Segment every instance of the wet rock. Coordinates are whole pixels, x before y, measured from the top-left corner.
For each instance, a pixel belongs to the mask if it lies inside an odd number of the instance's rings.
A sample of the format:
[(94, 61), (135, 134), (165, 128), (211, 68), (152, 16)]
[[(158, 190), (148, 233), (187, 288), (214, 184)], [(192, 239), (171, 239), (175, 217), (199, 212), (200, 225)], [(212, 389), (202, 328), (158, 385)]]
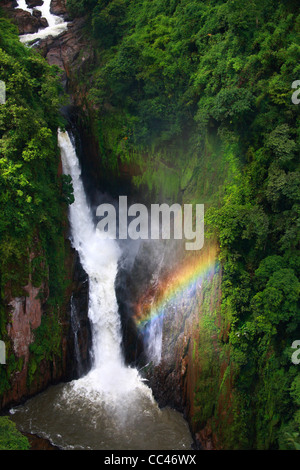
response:
[(40, 289), (32, 286), (31, 281), (25, 289), (29, 296), (12, 299), (10, 303), (11, 315), (11, 322), (8, 326), (8, 336), (12, 339), (14, 352), (17, 357), (24, 357), (27, 363), (29, 356), (29, 346), (34, 340), (33, 330), (39, 327), (41, 323), (42, 311), (42, 306), (41, 301), (38, 297)]
[(15, 0), (3, 0), (1, 3), (1, 7), (9, 11), (12, 10), (18, 6), (17, 1)]
[[(74, 251), (74, 269), (72, 295), (68, 308), (68, 317), (69, 315), (71, 319), (70, 324), (74, 319), (77, 324), (77, 336), (79, 357), (76, 357), (75, 347), (74, 328), (69, 329), (69, 333), (67, 353), (67, 366), (68, 374), (70, 379), (77, 378), (88, 372), (91, 366), (91, 358), (90, 353), (92, 345), (92, 335), (90, 322), (88, 316), (89, 294), (89, 284), (88, 277), (82, 266), (77, 252)], [(71, 318), (71, 314), (77, 317), (75, 318)], [(74, 311), (70, 312), (73, 307)]]
[(39, 30), (40, 24), (40, 22), (38, 18), (34, 17), (31, 13), (18, 8), (13, 11), (13, 20), (16, 24), (18, 27), (20, 35), (25, 34), (31, 34), (35, 33)]
[(42, 6), (43, 4), (43, 0), (26, 0), (26, 2), (29, 8), (32, 8), (38, 6)]
[(44, 450), (48, 450), (46, 451), (53, 450), (60, 450), (59, 448), (51, 444), (52, 443), (48, 440), (40, 437), (39, 436), (27, 433), (22, 433), (28, 440), (30, 444), (30, 450), (39, 450), (37, 451)]
[(42, 14), (41, 11), (37, 10), (33, 10), (32, 15), (37, 18), (41, 18)]
[(40, 28), (45, 28), (49, 26), (48, 22), (46, 18), (42, 17), (39, 22)]
[(41, 12), (34, 10), (32, 14), (19, 8), (14, 8), (14, 2), (8, 2), (2, 6), (4, 6), (12, 20), (17, 26), (19, 30), (19, 35), (28, 34), (32, 34), (38, 32), (39, 29), (47, 27), (48, 25), (46, 18), (41, 18)]
[(67, 14), (66, 1), (64, 0), (52, 0), (50, 6), (50, 12), (55, 15), (65, 15)]

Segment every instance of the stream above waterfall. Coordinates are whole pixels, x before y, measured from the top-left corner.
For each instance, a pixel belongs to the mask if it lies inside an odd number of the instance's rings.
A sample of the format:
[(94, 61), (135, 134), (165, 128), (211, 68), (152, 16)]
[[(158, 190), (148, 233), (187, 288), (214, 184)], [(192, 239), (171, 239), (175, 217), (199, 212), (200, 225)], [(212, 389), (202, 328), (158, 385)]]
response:
[[(10, 410), (11, 418), (23, 432), (33, 434), (49, 440), (52, 444), (62, 449), (121, 450), (190, 450), (193, 440), (187, 423), (181, 414), (169, 408), (160, 409), (154, 398), (151, 390), (136, 368), (127, 366), (123, 357), (122, 342), (122, 329), (115, 289), (115, 283), (122, 250), (115, 240), (106, 239), (95, 227), (94, 215), (87, 198), (81, 175), (81, 170), (74, 144), (68, 132), (58, 131), (58, 138), (64, 175), (71, 175), (75, 200), (69, 209), (70, 239), (73, 247), (78, 253), (82, 266), (89, 278), (89, 304), (88, 315), (92, 331), (92, 367), (90, 372), (71, 382), (53, 386), (19, 406)], [(45, 0), (42, 6), (35, 7), (47, 19), (49, 26), (35, 33), (20, 36), (21, 42), (28, 43), (51, 36), (56, 36), (67, 28), (67, 24), (62, 18), (50, 13), (50, 0)], [(75, 353), (74, 362), (80, 365), (80, 358), (76, 349), (78, 326), (75, 316), (71, 321), (75, 340)], [(18, 0), (18, 7), (31, 12), (24, 0)], [(71, 315), (74, 310), (71, 302)]]
[(142, 394), (137, 390), (119, 396), (119, 401), (103, 402), (100, 394), (80, 387), (84, 382), (79, 383), (61, 384), (50, 388), (27, 402), (23, 405), (11, 410), (11, 418), (22, 431), (37, 435), (46, 439), (61, 449), (70, 450), (191, 450), (192, 440), (188, 426), (182, 415), (168, 408), (160, 410), (150, 395)]

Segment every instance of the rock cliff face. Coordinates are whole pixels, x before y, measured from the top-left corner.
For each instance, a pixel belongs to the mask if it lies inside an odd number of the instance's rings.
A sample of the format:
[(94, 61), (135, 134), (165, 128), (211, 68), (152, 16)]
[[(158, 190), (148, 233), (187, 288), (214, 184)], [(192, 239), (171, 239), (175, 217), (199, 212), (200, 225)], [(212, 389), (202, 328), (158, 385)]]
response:
[[(98, 61), (96, 48), (87, 37), (84, 29), (86, 18), (75, 18), (69, 22), (67, 30), (56, 37), (49, 37), (40, 41), (37, 47), (40, 54), (46, 59), (49, 64), (58, 66), (61, 71), (61, 79), (70, 99), (72, 119), (80, 135), (81, 145), (84, 150), (85, 164), (83, 168), (83, 177), (90, 181), (90, 186), (104, 190), (115, 196), (121, 191), (123, 195), (132, 192), (132, 177), (140, 170), (124, 163), (120, 164), (118, 171), (112, 178), (107, 178), (107, 169), (103, 167), (101, 155), (99, 149), (99, 143), (95, 134), (95, 108), (87, 99), (88, 91), (91, 85), (88, 73)], [(65, 18), (69, 17), (66, 12)], [(89, 197), (93, 198), (92, 192)]]
[[(219, 441), (220, 431), (226, 424), (226, 420), (232, 418), (230, 413), (232, 386), (232, 376), (228, 373), (230, 361), (225, 352), (223, 341), (227, 326), (222, 320), (220, 307), (221, 303), (221, 290), (222, 272), (217, 260), (217, 247), (207, 242), (202, 250), (197, 255), (197, 265), (210, 265), (209, 270), (205, 271), (177, 296), (175, 301), (168, 301), (163, 309), (162, 343), (161, 360), (158, 365), (151, 364), (146, 367), (144, 373), (153, 391), (155, 397), (161, 407), (171, 406), (184, 414), (189, 423), (199, 449), (212, 449), (221, 448)], [(159, 293), (159, 285), (154, 294), (150, 292), (151, 302), (155, 302), (155, 298)], [(147, 296), (142, 300), (147, 305)], [(160, 278), (160, 283), (164, 283), (164, 279)], [(218, 413), (214, 412), (219, 406)], [(214, 418), (218, 414), (218, 421)], [(172, 282), (170, 277), (167, 282)]]
[(43, 4), (43, 0), (26, 0), (26, 2), (29, 8), (32, 8), (37, 6), (41, 6)]
[[(218, 248), (216, 244), (206, 241), (203, 249), (190, 257), (180, 248), (177, 253), (174, 246), (156, 246), (150, 243), (141, 244), (134, 261), (130, 267), (126, 266), (126, 259), (121, 265), (116, 283), (116, 289), (123, 326), (123, 340), (127, 363), (137, 365), (151, 388), (160, 407), (170, 406), (184, 414), (194, 435), (196, 444), (199, 449), (221, 449), (222, 434), (232, 419), (233, 379), (233, 371), (226, 345), (228, 327), (229, 323), (225, 321), (221, 312), (221, 296), (222, 270), (217, 260)], [(147, 348), (147, 342), (150, 335), (149, 330), (143, 329), (139, 320), (149, 319), (148, 311), (152, 311), (153, 325), (158, 320), (162, 325), (162, 335), (161, 358), (159, 362), (152, 355), (156, 347), (156, 339), (152, 340), (150, 354)], [(189, 271), (191, 280), (186, 275), (185, 267), (195, 266)]]
[[(62, 33), (57, 37), (53, 37), (51, 36), (41, 41), (38, 46), (38, 50), (46, 59), (50, 65), (56, 65), (61, 69), (63, 79), (66, 85), (68, 85), (68, 92), (75, 84), (73, 81), (76, 76), (75, 69), (77, 73), (84, 70), (85, 65), (90, 64), (93, 60), (95, 54), (93, 48), (92, 49), (84, 37), (83, 28), (85, 20), (84, 18), (77, 18), (68, 24), (68, 30)], [(72, 97), (75, 101), (75, 96)]]
[[(68, 272), (68, 276), (72, 281), (65, 295), (65, 304), (59, 309), (58, 320), (61, 326), (59, 337), (59, 347), (56, 353), (41, 360), (37, 367), (37, 371), (33, 370), (33, 358), (31, 347), (36, 345), (37, 334), (43, 319), (49, 317), (49, 310), (46, 305), (48, 293), (48, 283), (44, 282), (39, 288), (33, 286), (30, 275), (28, 283), (24, 288), (25, 295), (21, 297), (12, 297), (7, 289), (5, 299), (6, 316), (9, 320), (7, 326), (7, 333), (10, 344), (7, 344), (7, 355), (13, 352), (17, 365), (16, 369), (10, 375), (10, 387), (0, 398), (0, 408), (6, 408), (12, 405), (17, 404), (43, 390), (51, 384), (73, 379), (78, 377), (78, 368), (75, 359), (74, 332), (72, 328), (71, 309), (70, 299), (73, 292), (78, 306), (77, 310), (78, 320), (80, 325), (79, 350), (81, 361), (81, 373), (86, 372), (90, 366), (91, 335), (89, 322), (87, 317), (88, 305), (88, 284), (87, 277), (81, 266), (77, 254), (69, 247), (69, 243), (66, 239), (69, 255), (66, 261)], [(8, 356), (7, 367), (10, 367), (10, 360)], [(43, 355), (45, 351), (39, 351)]]
[[(233, 384), (234, 373), (226, 347), (228, 323), (220, 313), (222, 272), (216, 261), (216, 246), (207, 245), (198, 257), (208, 258), (214, 267), (201, 283), (197, 283), (192, 292), (186, 292), (177, 304), (167, 307), (164, 314), (162, 352), (162, 359), (158, 366), (152, 365), (143, 370), (160, 406), (171, 406), (184, 413), (196, 438), (199, 447), (204, 449), (221, 448), (222, 434), (232, 420)], [(85, 74), (96, 61), (95, 50), (85, 36), (83, 28), (86, 19), (80, 18), (72, 21), (67, 30), (57, 37), (41, 40), (37, 48), (50, 64), (58, 66), (61, 70), (62, 80), (71, 99), (72, 119), (79, 131), (85, 160), (83, 176), (94, 188), (105, 189), (112, 194), (128, 194), (132, 191), (131, 178), (137, 169), (129, 167), (121, 167), (118, 178), (110, 187), (107, 176), (103, 171), (98, 143), (94, 133), (94, 111), (86, 98), (89, 85)], [(28, 299), (10, 299), (15, 325), (10, 327), (10, 335), (16, 352), (24, 361), (24, 366), (15, 380), (15, 385), (11, 393), (6, 395), (4, 404), (19, 400), (30, 393), (37, 392), (53, 381), (74, 377), (77, 373), (74, 361), (75, 350), (74, 339), (70, 320), (72, 295), (80, 323), (80, 334), (78, 338), (83, 367), (88, 368), (90, 363), (89, 350), (91, 335), (87, 318), (88, 298), (87, 279), (74, 253), (69, 262), (73, 285), (67, 296), (64, 321), (64, 335), (62, 341), (63, 355), (60, 363), (42, 364), (40, 382), (32, 384), (29, 391), (26, 384), (29, 345), (33, 342), (35, 328), (40, 324), (43, 308), (41, 301), (35, 299), (36, 292), (28, 282)], [(137, 263), (130, 271), (120, 271), (117, 281), (117, 294), (123, 323), (125, 356), (128, 363), (138, 363), (145, 366), (146, 361), (141, 340), (131, 316), (143, 291), (149, 290), (153, 300), (157, 294), (151, 290), (150, 281), (153, 268), (148, 262), (148, 277), (141, 277)], [(65, 15), (65, 1), (53, 0), (51, 6), (53, 13)], [(18, 340), (24, 333), (24, 340)], [(158, 283), (163, 282), (163, 274)], [(91, 200), (95, 192), (91, 191)]]
[[(68, 378), (78, 378), (82, 375), (88, 372), (91, 366), (91, 358), (90, 354), (92, 342), (91, 326), (88, 318), (89, 286), (88, 277), (81, 265), (78, 254), (74, 251), (73, 255), (74, 259), (74, 269), (72, 291), (71, 298), (67, 306), (67, 315), (68, 321), (69, 333), (69, 339), (66, 357), (66, 367)], [(76, 350), (75, 339), (75, 334), (77, 337), (78, 350)]]

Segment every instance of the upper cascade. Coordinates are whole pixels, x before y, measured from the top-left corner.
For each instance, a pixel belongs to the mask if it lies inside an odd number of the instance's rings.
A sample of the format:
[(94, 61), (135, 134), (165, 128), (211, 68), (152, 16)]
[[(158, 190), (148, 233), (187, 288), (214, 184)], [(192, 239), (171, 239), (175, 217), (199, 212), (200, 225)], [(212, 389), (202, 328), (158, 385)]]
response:
[(152, 392), (143, 382), (136, 369), (125, 366), (121, 347), (122, 339), (120, 318), (115, 290), (115, 282), (118, 270), (118, 261), (121, 255), (121, 251), (116, 241), (108, 238), (95, 227), (92, 213), (87, 200), (81, 177), (81, 170), (74, 146), (68, 133), (58, 130), (58, 141), (61, 152), (62, 163), (64, 173), (71, 176), (75, 201), (70, 207), (69, 215), (72, 244), (79, 254), (82, 265), (89, 277), (89, 318), (92, 326), (93, 340), (93, 367), (91, 372), (85, 377), (74, 383), (75, 389), (84, 389), (89, 393), (99, 392), (104, 400), (110, 402), (112, 395), (116, 397), (123, 397), (130, 392), (139, 390), (142, 396), (147, 397), (152, 401)]
[(48, 26), (45, 28), (41, 28), (38, 32), (29, 34), (23, 34), (19, 37), (22, 43), (27, 43), (47, 38), (49, 36), (55, 37), (57, 36), (67, 29), (68, 23), (60, 16), (56, 15), (51, 12), (51, 4), (52, 0), (44, 0), (42, 5), (31, 8), (28, 6), (25, 0), (17, 0), (17, 7), (25, 11), (32, 13), (35, 11), (41, 12), (41, 17), (47, 21)]

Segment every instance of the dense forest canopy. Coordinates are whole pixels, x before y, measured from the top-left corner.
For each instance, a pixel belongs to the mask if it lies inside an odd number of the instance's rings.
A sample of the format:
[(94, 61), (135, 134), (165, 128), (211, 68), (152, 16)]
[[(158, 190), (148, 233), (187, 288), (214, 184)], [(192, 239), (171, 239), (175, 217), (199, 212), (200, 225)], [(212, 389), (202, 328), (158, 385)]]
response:
[[(292, 83), (300, 77), (299, 52), (299, 6), (297, 1), (247, 0), (209, 1), (181, 0), (120, 0), (78, 1), (68, 0), (67, 5), (74, 16), (87, 14), (91, 38), (95, 41), (98, 61), (90, 71), (89, 100), (97, 110), (100, 145), (110, 164), (114, 165), (117, 157), (134, 160), (136, 148), (147, 156), (142, 178), (138, 183), (147, 183), (150, 190), (155, 185), (160, 196), (207, 203), (210, 207), (206, 219), (208, 229), (218, 237), (224, 274), (222, 307), (224, 319), (230, 319), (231, 327), (229, 336), (225, 341), (230, 348), (233, 362), (238, 369), (237, 388), (239, 398), (236, 425), (235, 443), (230, 446), (264, 448), (292, 446), (299, 448), (300, 404), (300, 385), (299, 368), (291, 362), (291, 343), (300, 336), (299, 323), (299, 237), (300, 233), (299, 204), (299, 107), (292, 103)], [(162, 161), (166, 164), (163, 170), (158, 169)]]
[(56, 69), (49, 66), (39, 54), (20, 43), (16, 27), (2, 15), (0, 19), (0, 78), (6, 84), (6, 103), (0, 106), (0, 285), (1, 293), (0, 316), (0, 337), (7, 342), (8, 366), (0, 368), (0, 395), (9, 388), (12, 374), (22, 366), (22, 360), (17, 360), (10, 348), (6, 327), (8, 320), (5, 305), (9, 298), (29, 295), (24, 289), (30, 279), (33, 286), (39, 288), (44, 285), (45, 291), (40, 290), (40, 296), (48, 305), (49, 313), (37, 334), (40, 342), (35, 348), (36, 357), (32, 359), (33, 372), (40, 361), (46, 356), (58, 351), (57, 342), (60, 327), (57, 320), (57, 307), (63, 303), (65, 286), (68, 281), (65, 277), (64, 221), (66, 217), (66, 204), (71, 196), (68, 178), (58, 176), (59, 162), (59, 154), (57, 146), (57, 129), (63, 122), (59, 112), (63, 94)]

